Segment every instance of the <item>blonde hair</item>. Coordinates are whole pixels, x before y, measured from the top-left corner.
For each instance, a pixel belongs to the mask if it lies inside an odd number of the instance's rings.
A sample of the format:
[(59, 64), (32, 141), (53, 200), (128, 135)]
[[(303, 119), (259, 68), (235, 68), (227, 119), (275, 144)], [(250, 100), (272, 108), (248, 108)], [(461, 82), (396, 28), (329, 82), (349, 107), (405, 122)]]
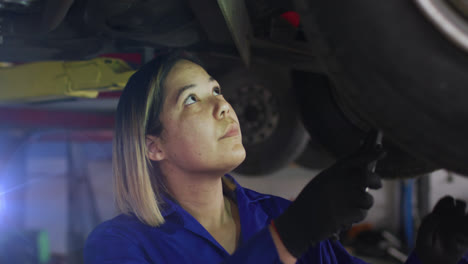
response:
[(116, 112), (113, 145), (113, 180), (115, 200), (118, 211), (125, 214), (134, 214), (141, 222), (155, 227), (165, 223), (160, 208), (163, 203), (162, 196), (167, 191), (164, 178), (159, 170), (157, 162), (152, 161), (147, 157), (146, 135), (160, 136), (163, 129), (163, 125), (159, 118), (164, 100), (164, 93), (163, 84), (168, 73), (179, 60), (189, 60), (200, 65), (202, 65), (194, 55), (184, 51), (178, 51), (159, 56), (143, 66), (130, 78), (121, 95)]

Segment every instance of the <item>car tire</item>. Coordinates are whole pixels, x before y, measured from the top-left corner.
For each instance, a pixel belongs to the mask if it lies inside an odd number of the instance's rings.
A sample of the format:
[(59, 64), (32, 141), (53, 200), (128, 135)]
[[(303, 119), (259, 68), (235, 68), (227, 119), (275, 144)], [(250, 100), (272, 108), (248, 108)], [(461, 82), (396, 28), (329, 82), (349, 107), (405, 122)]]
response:
[[(295, 91), (297, 98), (303, 123), (310, 136), (311, 140), (307, 149), (296, 161), (299, 165), (309, 168), (322, 168), (327, 167), (333, 163), (333, 159), (342, 159), (351, 155), (357, 151), (366, 137), (366, 132), (373, 128), (371, 127), (359, 127), (350, 120), (347, 117), (338, 106), (333, 95), (333, 87), (331, 82), (325, 75), (316, 73), (309, 72), (295, 71), (293, 75)], [(403, 150), (396, 144), (384, 136), (383, 146), (387, 154), (385, 159), (379, 161), (376, 170), (379, 175), (387, 179), (407, 178), (414, 177), (431, 172), (438, 169), (437, 165), (431, 163), (417, 158)]]
[(311, 41), (312, 36), (319, 37), (323, 42), (320, 56), (326, 66), (326, 70), (335, 83), (337, 100), (344, 112), (352, 119), (359, 119), (384, 131), (385, 136), (397, 144), (400, 148), (414, 156), (442, 167), (468, 176), (468, 110), (467, 104), (468, 100), (468, 55), (446, 39), (423, 15), (413, 2), (408, 0), (376, 1), (369, 0), (341, 1), (336, 0), (320, 1), (308, 0), (305, 5), (299, 8), (306, 33)]

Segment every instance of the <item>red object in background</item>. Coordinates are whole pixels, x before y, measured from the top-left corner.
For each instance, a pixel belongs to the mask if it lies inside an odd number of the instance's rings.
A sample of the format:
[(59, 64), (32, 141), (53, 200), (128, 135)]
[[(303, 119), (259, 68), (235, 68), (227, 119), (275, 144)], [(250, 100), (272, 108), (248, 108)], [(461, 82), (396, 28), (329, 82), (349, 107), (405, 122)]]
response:
[(142, 63), (142, 55), (139, 53), (109, 53), (105, 54), (100, 54), (99, 57), (103, 57), (119, 59), (123, 60), (128, 63), (131, 63), (139, 65)]
[(112, 142), (113, 136), (113, 130), (79, 130), (67, 131), (51, 132), (41, 135), (37, 138), (33, 138), (32, 141), (37, 142), (45, 142), (49, 141), (56, 142), (54, 141), (83, 142)]
[(97, 99), (109, 99), (120, 98), (122, 91), (109, 91), (105, 92), (99, 92)]
[(300, 16), (297, 12), (293, 11), (288, 11), (280, 15), (281, 17), (287, 21), (293, 26), (297, 28), (300, 24)]
[(0, 108), (0, 127), (23, 128), (55, 128), (78, 129), (112, 129), (114, 126), (114, 114), (101, 114), (81, 112), (63, 111), (57, 111), (33, 109), (22, 109)]
[(367, 223), (366, 222), (358, 224), (352, 226), (346, 233), (347, 238), (351, 239), (351, 240), (356, 238), (361, 232), (373, 230), (374, 228), (374, 227), (371, 223)]

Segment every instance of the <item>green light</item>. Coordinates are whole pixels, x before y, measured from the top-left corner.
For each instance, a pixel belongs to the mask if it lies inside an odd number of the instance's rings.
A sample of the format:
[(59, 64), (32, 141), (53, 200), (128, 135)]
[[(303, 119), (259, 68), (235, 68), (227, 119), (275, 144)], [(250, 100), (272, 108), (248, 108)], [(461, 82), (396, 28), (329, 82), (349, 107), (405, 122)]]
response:
[(39, 263), (48, 263), (50, 258), (50, 247), (49, 242), (48, 235), (46, 231), (40, 231), (37, 235), (38, 256)]

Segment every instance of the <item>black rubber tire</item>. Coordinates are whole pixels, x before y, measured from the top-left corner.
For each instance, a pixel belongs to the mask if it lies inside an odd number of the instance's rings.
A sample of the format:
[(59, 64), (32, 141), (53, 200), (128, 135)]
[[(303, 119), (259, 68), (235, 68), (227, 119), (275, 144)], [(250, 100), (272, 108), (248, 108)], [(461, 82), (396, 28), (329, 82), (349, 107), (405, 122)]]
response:
[(340, 105), (352, 110), (355, 114), (373, 126), (382, 129), (387, 137), (398, 144), (401, 148), (417, 157), (462, 174), (468, 175), (468, 89), (468, 56), (445, 38), (423, 15), (411, 1), (405, 0), (379, 1), (367, 0), (344, 1), (334, 0), (320, 1), (308, 0), (308, 11), (312, 12), (314, 22), (305, 16), (303, 22), (307, 32), (314, 35), (313, 27), (316, 23), (330, 51), (322, 56), (336, 85), (337, 94), (341, 100)]
[[(299, 112), (292, 92), (291, 83), (291, 77), (289, 71), (285, 69), (262, 64), (253, 64), (248, 71), (245, 67), (234, 68), (227, 73), (217, 78), (222, 88), (223, 93), (225, 97), (232, 105), (240, 119), (244, 145), (247, 153), (246, 159), (234, 172), (247, 175), (263, 175), (272, 173), (287, 166), (299, 156), (307, 145), (308, 135), (301, 122)], [(253, 85), (260, 85), (270, 93), (272, 100), (276, 100), (278, 121), (270, 135), (260, 142), (251, 144), (246, 141), (250, 135), (245, 131), (247, 126), (245, 119), (242, 115), (247, 114), (245, 110), (239, 109), (247, 107), (248, 100), (242, 101), (236, 101), (236, 95), (242, 87), (252, 86)], [(263, 122), (269, 120), (258, 120), (255, 118), (261, 118), (259, 114), (255, 117), (250, 117), (250, 122), (258, 121)]]
[[(330, 81), (325, 75), (316, 73), (295, 71), (293, 74), (294, 85), (303, 123), (311, 138), (308, 148), (304, 152), (296, 161), (299, 165), (309, 168), (319, 169), (331, 164), (333, 159), (339, 159), (347, 157), (357, 151), (366, 136), (366, 132), (371, 128), (361, 128), (352, 123), (340, 109), (334, 99), (332, 86)], [(435, 165), (423, 160), (419, 159), (411, 155), (400, 148), (393, 142), (384, 137), (383, 146), (387, 153), (386, 158), (378, 162), (376, 169), (377, 173), (384, 178), (388, 179), (405, 178), (414, 177), (431, 172), (439, 168)]]

